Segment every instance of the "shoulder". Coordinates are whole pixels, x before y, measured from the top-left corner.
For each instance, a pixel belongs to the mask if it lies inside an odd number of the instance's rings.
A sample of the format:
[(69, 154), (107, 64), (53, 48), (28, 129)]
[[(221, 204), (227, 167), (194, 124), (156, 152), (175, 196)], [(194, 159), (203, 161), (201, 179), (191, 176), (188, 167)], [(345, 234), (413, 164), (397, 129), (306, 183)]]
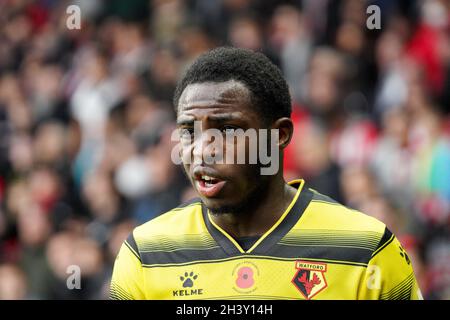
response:
[(322, 242), (332, 243), (341, 246), (355, 246), (365, 248), (369, 254), (368, 258), (375, 252), (385, 245), (388, 241), (392, 241), (393, 236), (384, 223), (375, 218), (356, 210), (347, 207), (339, 203), (331, 198), (312, 189), (308, 189), (308, 192), (312, 192), (312, 196), (308, 206), (304, 213), (292, 230), (291, 234), (299, 238), (318, 239)]
[(195, 198), (135, 228), (126, 241), (135, 242), (135, 246), (139, 248), (145, 247), (162, 246), (166, 244), (170, 247), (176, 243), (180, 244), (189, 240), (195, 241), (207, 241), (208, 235), (202, 212), (203, 208), (202, 204), (199, 198)]
[(134, 239), (142, 239), (157, 238), (161, 236), (166, 237), (164, 238), (182, 236), (189, 233), (197, 233), (203, 231), (202, 204), (199, 198), (196, 198), (184, 203), (157, 217), (135, 228), (133, 232)]
[(306, 214), (302, 223), (306, 223), (310, 226), (320, 226), (321, 229), (355, 231), (376, 233), (382, 236), (387, 225), (375, 218), (357, 210), (347, 207), (331, 198), (312, 189), (309, 189), (313, 195)]

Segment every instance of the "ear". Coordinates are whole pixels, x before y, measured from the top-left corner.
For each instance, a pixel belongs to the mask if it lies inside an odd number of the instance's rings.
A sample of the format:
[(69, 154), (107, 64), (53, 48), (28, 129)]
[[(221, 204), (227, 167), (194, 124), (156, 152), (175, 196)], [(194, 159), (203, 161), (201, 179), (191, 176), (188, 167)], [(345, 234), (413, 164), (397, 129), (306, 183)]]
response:
[(291, 140), (293, 135), (293, 123), (291, 119), (286, 117), (285, 117), (277, 119), (274, 123), (273, 122), (272, 129), (278, 129), (279, 131), (279, 140), (278, 144), (281, 149), (283, 149), (287, 147)]

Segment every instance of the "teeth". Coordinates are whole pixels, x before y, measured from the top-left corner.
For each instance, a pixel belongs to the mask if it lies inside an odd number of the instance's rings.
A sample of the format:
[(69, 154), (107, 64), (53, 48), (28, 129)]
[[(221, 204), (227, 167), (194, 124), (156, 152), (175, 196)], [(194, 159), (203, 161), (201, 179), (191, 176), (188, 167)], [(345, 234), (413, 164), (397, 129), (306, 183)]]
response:
[(207, 181), (212, 181), (213, 179), (214, 178), (204, 175), (200, 177), (202, 178), (200, 179)]

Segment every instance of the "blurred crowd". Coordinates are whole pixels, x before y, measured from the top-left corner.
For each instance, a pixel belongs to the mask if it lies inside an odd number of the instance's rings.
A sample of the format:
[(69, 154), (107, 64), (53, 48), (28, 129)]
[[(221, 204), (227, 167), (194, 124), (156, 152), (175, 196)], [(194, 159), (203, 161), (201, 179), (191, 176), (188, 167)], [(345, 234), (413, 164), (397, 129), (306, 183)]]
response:
[[(261, 51), (281, 68), (289, 84), (293, 101), (294, 139), (286, 151), (285, 179), (304, 177), (309, 186), (347, 205), (380, 219), (396, 234), (411, 257), (424, 297), (430, 299), (450, 299), (450, 0), (296, 0), (288, 1), (232, 0), (0, 0), (0, 299), (107, 299), (112, 266), (120, 245), (134, 227), (174, 207), (195, 195), (180, 168), (170, 161), (175, 114), (171, 100), (176, 82), (190, 63), (202, 52), (223, 44)], [(373, 3), (381, 9), (381, 29), (368, 29), (366, 8)], [(68, 268), (72, 264), (81, 268), (81, 291), (67, 288)], [(67, 6), (77, 4), (81, 13), (81, 29), (67, 28)]]

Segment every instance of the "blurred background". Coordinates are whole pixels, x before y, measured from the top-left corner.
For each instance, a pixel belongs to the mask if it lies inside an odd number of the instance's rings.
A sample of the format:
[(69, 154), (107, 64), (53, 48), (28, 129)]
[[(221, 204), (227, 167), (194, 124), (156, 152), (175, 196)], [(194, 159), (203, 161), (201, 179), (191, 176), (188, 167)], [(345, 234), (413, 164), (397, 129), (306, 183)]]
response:
[[(0, 0), (0, 299), (107, 299), (113, 262), (122, 242), (133, 228), (191, 198), (194, 194), (179, 167), (172, 164), (170, 157), (173, 144), (170, 140), (175, 118), (172, 97), (177, 80), (189, 64), (202, 52), (223, 44), (263, 51), (283, 71), (292, 93), (295, 136), (287, 151), (285, 170), (286, 179), (303, 177), (311, 187), (383, 221), (398, 237), (411, 256), (424, 298), (450, 300), (450, 1), (446, 0), (340, 0), (266, 1), (260, 0), (58, 0)], [(66, 283), (68, 265), (79, 265), (82, 273), (81, 290), (68, 290)], [(74, 3), (81, 9), (81, 30), (68, 30), (66, 8)], [(381, 8), (381, 29), (368, 30), (366, 8), (373, 3)]]

